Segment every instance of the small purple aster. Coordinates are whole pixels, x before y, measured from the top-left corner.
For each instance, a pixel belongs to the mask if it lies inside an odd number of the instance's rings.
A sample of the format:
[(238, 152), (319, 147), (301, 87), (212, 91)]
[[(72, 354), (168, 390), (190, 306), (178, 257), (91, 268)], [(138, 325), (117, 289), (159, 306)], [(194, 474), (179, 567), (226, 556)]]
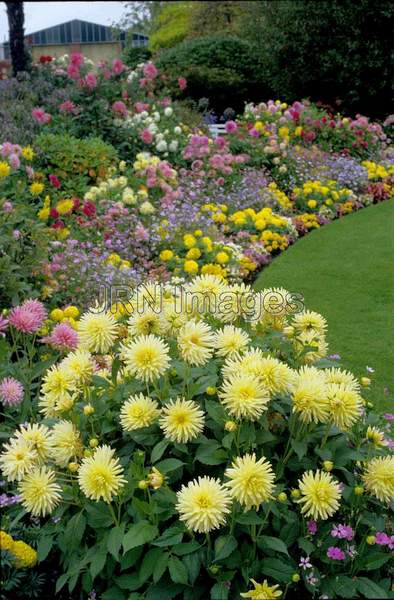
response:
[(388, 535), (386, 533), (382, 532), (377, 532), (375, 535), (376, 540), (376, 544), (381, 545), (388, 545), (390, 541), (390, 539)]
[(385, 413), (384, 416), (385, 419), (390, 421), (393, 420), (394, 420), (394, 414), (392, 413)]
[(340, 548), (334, 547), (329, 547), (327, 551), (327, 557), (333, 560), (345, 560), (345, 554)]
[(352, 541), (354, 537), (354, 530), (349, 526), (340, 524), (335, 526), (334, 526), (331, 532), (331, 536), (335, 538), (344, 539), (349, 540), (347, 541)]
[(311, 520), (307, 522), (307, 527), (308, 531), (311, 535), (315, 535), (317, 531), (317, 522), (313, 520)]

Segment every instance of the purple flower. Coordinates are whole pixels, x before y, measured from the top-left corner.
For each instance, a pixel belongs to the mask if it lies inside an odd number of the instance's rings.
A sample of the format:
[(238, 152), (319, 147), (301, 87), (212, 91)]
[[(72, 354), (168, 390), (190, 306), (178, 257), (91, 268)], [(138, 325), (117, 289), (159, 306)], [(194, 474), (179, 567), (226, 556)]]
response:
[(342, 357), (338, 354), (332, 354), (331, 356), (330, 354), (328, 358), (332, 360), (340, 360), (341, 358)]
[(354, 530), (349, 526), (340, 524), (338, 525), (333, 527), (331, 534), (332, 537), (341, 539), (345, 539), (349, 541), (352, 541), (354, 537)]
[(335, 547), (329, 547), (327, 551), (327, 557), (333, 560), (345, 560), (346, 557), (344, 552), (339, 548)]
[(308, 531), (311, 535), (315, 535), (317, 531), (317, 522), (313, 520), (311, 520), (307, 522), (307, 527)]
[(388, 546), (390, 550), (394, 550), (394, 535), (391, 535), (389, 539)]
[(392, 413), (385, 413), (384, 416), (385, 419), (388, 420), (394, 420), (394, 414)]
[(367, 366), (366, 365), (366, 370), (371, 373), (374, 373), (375, 371), (376, 370), (371, 367)]
[(386, 533), (382, 532), (377, 532), (375, 535), (376, 540), (376, 544), (381, 545), (388, 545), (390, 541), (390, 539), (388, 535)]
[(312, 564), (310, 562), (310, 557), (308, 556), (304, 557), (306, 558), (302, 557), (300, 559), (299, 567), (303, 568), (305, 570), (311, 568), (312, 568)]

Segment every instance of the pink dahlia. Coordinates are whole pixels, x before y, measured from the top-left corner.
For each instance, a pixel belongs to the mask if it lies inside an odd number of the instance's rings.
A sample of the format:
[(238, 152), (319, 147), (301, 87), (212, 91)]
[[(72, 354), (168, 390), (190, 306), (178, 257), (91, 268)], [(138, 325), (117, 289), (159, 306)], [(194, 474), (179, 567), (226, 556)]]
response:
[(187, 86), (187, 82), (186, 78), (182, 77), (179, 77), (178, 80), (178, 85), (181, 91), (183, 91)]
[(38, 331), (46, 317), (46, 311), (42, 303), (36, 300), (27, 300), (25, 303), (12, 309), (9, 316), (9, 322), (19, 331), (26, 333), (34, 333)]
[(225, 125), (225, 129), (227, 133), (232, 133), (236, 131), (237, 129), (237, 123), (231, 120), (229, 121), (227, 121)]
[(158, 75), (158, 71), (154, 64), (150, 62), (144, 65), (143, 69), (143, 73), (146, 79), (151, 80), (153, 80)]
[(17, 380), (11, 377), (3, 379), (0, 383), (0, 399), (4, 405), (12, 406), (16, 406), (22, 402), (24, 393), (24, 389), (21, 383)]
[(39, 123), (40, 124), (46, 124), (50, 122), (52, 117), (41, 108), (37, 107), (32, 109), (31, 114), (35, 121)]
[(37, 315), (38, 318), (43, 322), (47, 317), (47, 311), (44, 306), (43, 303), (38, 300), (34, 299), (28, 299), (23, 302), (22, 306)]
[(97, 79), (93, 72), (88, 72), (84, 79), (84, 83), (89, 89), (93, 89), (97, 87)]
[(114, 59), (112, 63), (112, 70), (114, 74), (121, 74), (124, 69), (125, 68), (123, 62), (119, 59)]
[(127, 114), (127, 108), (123, 101), (115, 101), (112, 106), (112, 111), (123, 116), (126, 116)]
[(73, 329), (69, 323), (65, 322), (56, 325), (55, 327), (49, 336), (44, 337), (41, 341), (59, 350), (75, 350), (78, 344), (78, 337), (77, 332)]
[(0, 334), (4, 335), (4, 333), (6, 330), (8, 326), (8, 319), (7, 319), (1, 315), (0, 316)]

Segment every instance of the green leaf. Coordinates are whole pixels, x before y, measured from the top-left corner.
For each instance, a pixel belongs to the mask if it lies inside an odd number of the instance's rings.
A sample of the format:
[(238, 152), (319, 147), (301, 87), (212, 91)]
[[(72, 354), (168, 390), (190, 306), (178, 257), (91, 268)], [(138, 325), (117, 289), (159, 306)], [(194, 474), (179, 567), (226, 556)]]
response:
[(77, 547), (80, 543), (82, 539), (85, 530), (86, 524), (86, 519), (83, 514), (83, 511), (76, 514), (68, 521), (64, 534), (64, 542), (68, 551), (69, 550)]
[(340, 575), (330, 579), (330, 583), (332, 583), (335, 594), (342, 598), (353, 598), (357, 597), (356, 586), (354, 581), (349, 577), (342, 575)]
[(206, 410), (208, 414), (212, 419), (212, 420), (221, 425), (227, 420), (227, 416), (225, 411), (222, 405), (212, 400), (207, 399), (205, 403)]
[(308, 444), (305, 440), (299, 441), (291, 440), (291, 445), (295, 452), (296, 452), (297, 456), (300, 460), (306, 455), (307, 451)]
[(162, 547), (172, 546), (181, 543), (185, 530), (184, 526), (181, 524), (177, 524), (171, 527), (170, 527), (163, 532), (162, 535), (153, 542), (153, 545), (157, 546)]
[(356, 578), (356, 584), (357, 590), (367, 598), (372, 599), (384, 599), (388, 598), (387, 592), (383, 589), (377, 584), (371, 580), (367, 578), (363, 577)]
[(210, 596), (211, 600), (227, 600), (229, 596), (229, 589), (224, 582), (219, 582), (214, 585), (211, 589)]
[(182, 467), (185, 463), (181, 461), (178, 459), (166, 459), (156, 464), (156, 468), (161, 472), (165, 474), (175, 470)]
[(170, 443), (170, 441), (164, 438), (163, 440), (162, 440), (153, 447), (151, 454), (151, 463), (153, 464), (160, 459)]
[(61, 575), (57, 580), (56, 584), (56, 588), (55, 590), (56, 594), (63, 588), (67, 581), (69, 577), (69, 574), (68, 573)]
[(113, 520), (111, 514), (109, 513), (108, 506), (104, 503), (100, 503), (98, 504), (86, 504), (86, 510), (88, 514), (87, 520), (90, 526), (95, 529), (99, 528), (108, 527), (113, 524)]
[[(113, 586), (100, 595), (100, 600), (124, 600), (125, 597), (121, 590), (117, 587)], [(127, 600), (130, 600), (131, 596), (130, 597), (129, 595)], [(138, 596), (137, 594), (137, 598), (138, 600)]]
[(219, 561), (226, 558), (236, 549), (238, 544), (236, 539), (231, 535), (220, 536), (220, 537), (216, 539), (215, 544), (215, 561)]
[(124, 536), (122, 544), (125, 552), (131, 549), (142, 545), (153, 540), (157, 536), (158, 532), (157, 527), (151, 524), (146, 521), (142, 521), (131, 526), (129, 530)]
[(297, 539), (299, 547), (308, 555), (309, 555), (314, 551), (315, 547), (310, 541), (305, 538), (300, 537), (302, 538)]
[(387, 562), (392, 557), (388, 554), (379, 553), (375, 553), (366, 557), (363, 562), (363, 568), (368, 571), (377, 569)]
[(262, 549), (266, 548), (288, 555), (287, 545), (280, 539), (275, 537), (269, 536), (262, 536), (257, 540), (258, 547)]
[(201, 565), (201, 558), (198, 552), (194, 554), (189, 554), (183, 557), (183, 562), (187, 569), (190, 584), (193, 585), (197, 579), (200, 573)]
[(293, 573), (295, 569), (289, 562), (285, 563), (278, 559), (274, 558), (270, 558), (268, 559), (263, 559), (261, 565), (261, 569), (262, 573), (270, 577), (276, 581), (283, 582), (289, 582)]
[(107, 549), (99, 548), (97, 552), (94, 556), (91, 563), (90, 568), (90, 573), (92, 577), (93, 581), (97, 575), (103, 570), (106, 561), (107, 553)]
[(142, 584), (140, 583), (139, 574), (137, 573), (131, 573), (133, 574), (128, 574), (117, 576), (114, 580), (117, 586), (121, 588), (129, 591), (133, 591), (139, 588)]
[(188, 573), (186, 568), (182, 561), (176, 557), (171, 557), (168, 562), (168, 567), (170, 574), (171, 580), (175, 583), (184, 584), (185, 586), (188, 582)]
[(38, 560), (40, 562), (46, 559), (52, 547), (53, 543), (53, 538), (49, 536), (45, 536), (41, 538), (40, 539), (37, 546)]
[(227, 460), (227, 454), (225, 450), (220, 448), (220, 446), (216, 441), (211, 440), (198, 446), (195, 458), (200, 462), (204, 464), (211, 465), (217, 465), (222, 463)]
[(257, 515), (257, 513), (253, 511), (250, 511), (237, 517), (236, 522), (243, 525), (249, 525), (260, 524), (263, 522), (263, 518)]
[(181, 593), (183, 588), (179, 585), (174, 584), (170, 585), (164, 585), (160, 584), (151, 586), (147, 591), (146, 596), (143, 600), (171, 600)]
[(119, 556), (119, 552), (122, 544), (123, 536), (124, 538), (125, 523), (123, 523), (119, 526), (111, 528), (107, 541), (107, 549), (110, 554), (118, 561)]
[(158, 560), (162, 555), (164, 551), (159, 548), (153, 548), (145, 555), (141, 565), (139, 569), (139, 575), (141, 584), (147, 581), (151, 577), (153, 573)]
[(169, 558), (170, 555), (167, 553), (163, 553), (158, 559), (154, 567), (153, 576), (153, 581), (156, 583), (160, 580), (164, 573), (167, 567)]
[(176, 544), (172, 549), (173, 553), (179, 556), (183, 556), (189, 554), (198, 550), (201, 546), (197, 541), (193, 540), (192, 541), (185, 543)]

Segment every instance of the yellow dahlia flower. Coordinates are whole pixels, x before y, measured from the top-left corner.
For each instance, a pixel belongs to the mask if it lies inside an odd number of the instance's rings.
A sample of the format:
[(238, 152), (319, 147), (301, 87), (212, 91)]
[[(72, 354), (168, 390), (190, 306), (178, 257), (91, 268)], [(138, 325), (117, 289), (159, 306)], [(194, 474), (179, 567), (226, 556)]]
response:
[(294, 384), (296, 374), (288, 365), (271, 356), (260, 359), (258, 367), (256, 364), (256, 373), (261, 379), (263, 383), (270, 393), (274, 394), (275, 393), (287, 392), (291, 390)]
[(127, 374), (133, 375), (138, 379), (147, 382), (157, 379), (168, 369), (170, 362), (168, 345), (162, 340), (151, 334), (149, 335), (142, 335), (137, 337), (132, 341), (125, 345), (121, 346), (121, 356), (125, 363), (125, 370)]
[(329, 405), (327, 397), (327, 386), (325, 383), (324, 377), (321, 372), (313, 367), (302, 367), (299, 371), (295, 379), (292, 397), (293, 401), (293, 412), (299, 416), (300, 420), (306, 423), (315, 422), (326, 422), (329, 417)]
[(368, 426), (366, 434), (366, 439), (372, 442), (374, 445), (379, 446), (384, 446), (386, 445), (384, 432), (383, 432), (376, 427)]
[(301, 498), (296, 502), (301, 504), (301, 511), (306, 517), (310, 517), (316, 520), (320, 518), (324, 520), (332, 516), (338, 509), (340, 505), (339, 502), (341, 496), (341, 492), (338, 484), (329, 473), (318, 470), (316, 472), (310, 471), (304, 473), (302, 479), (298, 481), (301, 494)]
[(96, 501), (102, 500), (108, 503), (112, 501), (113, 497), (116, 496), (126, 481), (123, 477), (123, 467), (119, 464), (119, 460), (113, 457), (115, 451), (108, 446), (106, 445), (97, 448), (93, 456), (83, 459), (81, 466), (78, 473), (78, 482), (84, 494), (89, 498)]
[(130, 336), (154, 334), (159, 335), (163, 334), (166, 328), (166, 324), (162, 314), (152, 309), (147, 309), (142, 313), (135, 312), (128, 320), (128, 329)]
[(248, 510), (254, 506), (258, 508), (260, 504), (267, 501), (271, 498), (274, 487), (273, 483), (275, 476), (271, 465), (267, 459), (263, 457), (257, 460), (254, 452), (252, 455), (248, 454), (242, 457), (237, 457), (233, 462), (231, 467), (226, 469), (225, 476), (230, 480), (224, 485), (230, 489), (230, 495)]
[(394, 498), (394, 456), (386, 456), (384, 457), (378, 457), (368, 461), (363, 477), (367, 491), (383, 502), (390, 503)]
[(56, 365), (53, 365), (45, 374), (41, 388), (42, 396), (39, 401), (40, 411), (47, 417), (53, 417), (61, 410), (65, 410), (66, 406), (73, 406), (72, 394), (75, 389), (75, 383), (72, 375), (70, 371)]
[(57, 465), (64, 467), (68, 464), (70, 460), (82, 456), (83, 446), (79, 431), (77, 429), (70, 421), (63, 420), (54, 425), (51, 434), (52, 447), (51, 452), (52, 458)]
[(24, 508), (34, 516), (44, 516), (51, 513), (60, 501), (61, 488), (56, 482), (55, 477), (55, 473), (50, 469), (44, 466), (28, 474), (20, 484), (18, 489), (22, 498), (21, 502)]
[(14, 439), (4, 445), (4, 450), (0, 457), (0, 462), (1, 470), (5, 478), (9, 481), (21, 481), (25, 475), (34, 469), (37, 465), (37, 454), (25, 440), (20, 438), (18, 439)]
[(100, 312), (92, 309), (83, 314), (79, 321), (78, 333), (80, 341), (81, 347), (91, 352), (106, 353), (109, 351), (116, 339), (119, 331), (119, 327), (113, 315), (109, 312)]
[(307, 310), (302, 312), (295, 315), (292, 321), (293, 326), (297, 332), (308, 332), (312, 331), (320, 334), (324, 334), (327, 328), (327, 321), (323, 316), (316, 312)]
[(235, 327), (231, 325), (226, 325), (215, 333), (215, 337), (213, 345), (216, 350), (216, 354), (219, 356), (232, 356), (237, 353), (242, 351), (247, 347), (251, 340), (248, 334), (240, 328)]
[(259, 377), (261, 372), (262, 367), (264, 364), (264, 354), (260, 348), (252, 348), (247, 350), (243, 356), (238, 354), (233, 356), (227, 356), (222, 369), (222, 374), (224, 378), (231, 377), (234, 373), (243, 371), (242, 373)]
[(92, 356), (88, 351), (80, 349), (70, 353), (61, 361), (60, 366), (67, 371), (75, 385), (86, 385), (90, 383), (93, 373), (93, 363)]
[(178, 347), (183, 360), (192, 365), (203, 365), (210, 359), (213, 353), (213, 346), (215, 338), (211, 329), (206, 323), (193, 320), (190, 320), (182, 326), (177, 337)]
[(186, 526), (193, 531), (201, 533), (206, 533), (218, 528), (225, 523), (226, 516), (230, 511), (231, 498), (227, 489), (221, 484), (220, 480), (205, 476), (189, 482), (187, 486), (183, 485), (181, 489), (177, 494), (177, 501), (176, 508), (180, 515), (180, 520), (185, 522)]
[(22, 541), (14, 541), (11, 551), (15, 558), (16, 559), (12, 561), (16, 569), (26, 568), (30, 568), (34, 566), (37, 562), (37, 552), (29, 545)]
[(142, 394), (131, 396), (123, 405), (120, 412), (120, 420), (122, 428), (126, 431), (130, 431), (141, 428), (150, 426), (157, 420), (160, 415), (159, 407), (157, 402)]
[(358, 392), (360, 391), (360, 384), (351, 372), (335, 367), (336, 368), (324, 369), (323, 373), (327, 384), (342, 384), (347, 389), (351, 391)]
[(32, 451), (36, 454), (38, 461), (43, 461), (49, 456), (51, 448), (51, 437), (49, 429), (44, 425), (33, 423), (35, 424), (27, 424), (23, 426), (20, 426), (20, 430), (15, 433), (16, 439), (23, 439), (28, 444)]
[(204, 425), (204, 413), (200, 408), (198, 403), (182, 398), (177, 398), (176, 401), (171, 401), (164, 406), (162, 410), (162, 416), (160, 420), (160, 426), (164, 432), (166, 438), (178, 443), (185, 443), (197, 437), (202, 432)]
[(295, 337), (293, 341), (295, 350), (304, 364), (305, 363), (312, 363), (319, 359), (327, 357), (328, 345), (323, 334), (317, 333), (313, 330), (302, 332)]
[(256, 582), (254, 579), (251, 579), (254, 589), (244, 593), (239, 594), (243, 598), (248, 598), (254, 600), (274, 600), (282, 595), (282, 591), (279, 589), (279, 585), (269, 586), (266, 579), (261, 583)]
[(362, 403), (361, 398), (357, 392), (347, 389), (344, 384), (328, 384), (326, 393), (329, 405), (330, 421), (341, 430), (348, 430), (361, 416)]
[(227, 380), (224, 381), (219, 395), (220, 400), (227, 410), (229, 414), (238, 418), (244, 418), (252, 420), (257, 420), (268, 407), (268, 403), (270, 399), (268, 391), (257, 377), (242, 372), (232, 376)]

